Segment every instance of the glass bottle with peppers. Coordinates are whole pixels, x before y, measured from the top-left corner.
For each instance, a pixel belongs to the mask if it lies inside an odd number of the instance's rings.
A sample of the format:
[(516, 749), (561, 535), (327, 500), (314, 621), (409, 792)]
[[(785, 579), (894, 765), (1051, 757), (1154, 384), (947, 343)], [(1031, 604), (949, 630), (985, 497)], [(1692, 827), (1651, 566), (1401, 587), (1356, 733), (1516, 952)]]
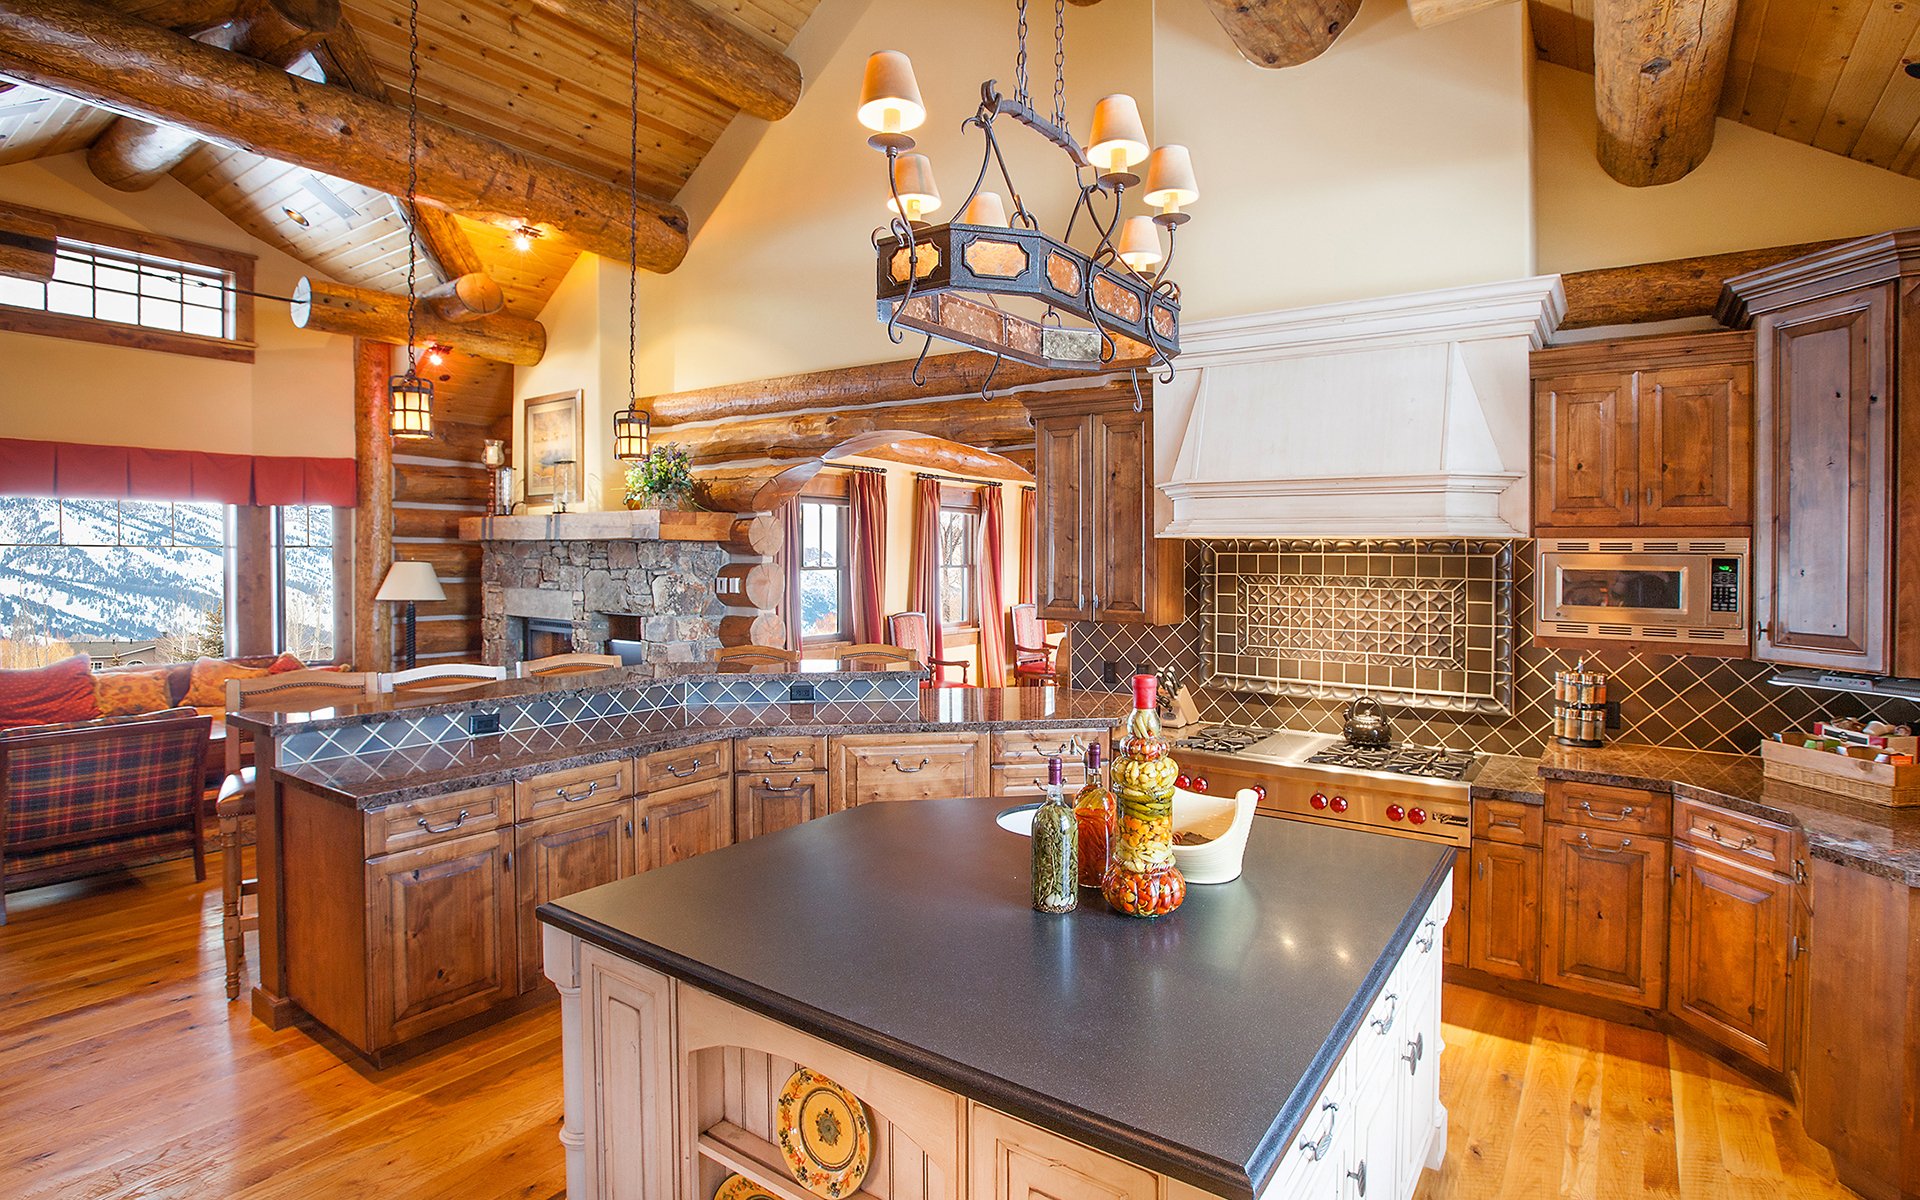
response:
[(1048, 781), (1045, 800), (1034, 813), (1031, 832), (1031, 879), (1032, 907), (1040, 912), (1063, 913), (1073, 911), (1078, 904), (1077, 823), (1074, 809), (1066, 799), (1061, 758), (1055, 756), (1048, 759)]
[(1110, 860), (1111, 845), (1117, 820), (1116, 800), (1104, 781), (1102, 742), (1096, 738), (1088, 747), (1086, 753), (1086, 782), (1074, 800), (1078, 828), (1078, 877), (1081, 888), (1101, 889)]
[(1187, 884), (1173, 857), (1172, 803), (1178, 769), (1162, 731), (1157, 708), (1157, 678), (1147, 673), (1133, 677), (1134, 705), (1113, 769), (1113, 784), (1120, 806), (1109, 866), (1101, 890), (1110, 907), (1128, 915), (1149, 918), (1173, 912), (1184, 902)]

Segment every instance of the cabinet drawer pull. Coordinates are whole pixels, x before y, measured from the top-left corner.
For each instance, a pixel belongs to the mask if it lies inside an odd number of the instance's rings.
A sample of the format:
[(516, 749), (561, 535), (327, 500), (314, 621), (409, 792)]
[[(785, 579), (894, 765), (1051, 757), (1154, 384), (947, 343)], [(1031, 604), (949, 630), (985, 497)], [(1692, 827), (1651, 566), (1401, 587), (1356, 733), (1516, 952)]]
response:
[(891, 760), (892, 766), (901, 773), (917, 773), (927, 768), (930, 764), (930, 758), (923, 757), (918, 766), (914, 767), (908, 767), (903, 765), (897, 757)]
[(1315, 1141), (1302, 1140), (1298, 1147), (1309, 1156), (1309, 1160), (1317, 1162), (1323, 1159), (1331, 1148), (1337, 1119), (1338, 1103), (1329, 1101), (1323, 1105), (1322, 1111), (1328, 1113), (1327, 1125), (1322, 1135)]
[(1387, 998), (1388, 1008), (1385, 1016), (1374, 1018), (1370, 1023), (1371, 1027), (1379, 1034), (1384, 1036), (1390, 1032), (1397, 1015), (1397, 994), (1389, 994)]
[(686, 771), (682, 771), (671, 765), (664, 765), (662, 769), (668, 774), (678, 778), (686, 778), (698, 772), (702, 765), (702, 760), (697, 757), (689, 761)]
[(771, 784), (770, 778), (763, 777), (761, 790), (770, 792), (783, 793), (789, 793), (803, 790), (805, 786), (796, 778), (786, 786), (777, 786)]
[(578, 802), (590, 798), (597, 793), (601, 781), (595, 780), (590, 782), (586, 791), (578, 795), (569, 795), (564, 786), (556, 787), (556, 797), (564, 803)]
[(763, 749), (763, 754), (769, 765), (784, 766), (790, 766), (795, 765), (802, 761), (807, 755), (803, 752), (796, 752), (793, 756), (783, 759), (775, 758), (772, 749)]
[(1045, 758), (1052, 757), (1069, 758), (1079, 755), (1077, 739), (1070, 739), (1050, 751), (1036, 743), (1033, 747), (1033, 751), (1037, 756)]
[(1400, 1057), (1408, 1063), (1410, 1075), (1417, 1074), (1419, 1065), (1424, 1053), (1424, 1034), (1418, 1034), (1408, 1044), (1408, 1050)]
[(1363, 1159), (1354, 1170), (1346, 1172), (1347, 1178), (1355, 1181), (1357, 1186), (1357, 1195), (1363, 1200), (1367, 1194), (1367, 1170), (1366, 1163)]
[(1417, 939), (1417, 944), (1422, 954), (1430, 953), (1433, 948), (1437, 935), (1436, 922), (1430, 919), (1423, 925), (1423, 935)]
[(1578, 840), (1583, 846), (1596, 852), (1612, 854), (1627, 851), (1632, 845), (1631, 838), (1622, 838), (1619, 845), (1615, 847), (1606, 847), (1593, 843), (1585, 831), (1578, 834)]
[(1653, 506), (1655, 502), (1655, 488), (1649, 484), (1644, 490), (1644, 498), (1643, 503), (1649, 507)]
[(468, 810), (462, 809), (451, 823), (437, 827), (429, 823), (426, 817), (417, 818), (417, 826), (427, 832), (436, 834), (453, 831), (461, 827), (469, 816)]
[(1754, 848), (1757, 844), (1755, 835), (1749, 834), (1736, 844), (1723, 837), (1716, 824), (1711, 822), (1706, 824), (1705, 831), (1710, 838), (1717, 844), (1723, 846), (1730, 846), (1736, 849), (1743, 850)]
[(1581, 810), (1596, 820), (1620, 823), (1629, 820), (1637, 810), (1631, 805), (1622, 806), (1617, 815), (1609, 815), (1594, 809), (1590, 801), (1582, 801), (1579, 806)]

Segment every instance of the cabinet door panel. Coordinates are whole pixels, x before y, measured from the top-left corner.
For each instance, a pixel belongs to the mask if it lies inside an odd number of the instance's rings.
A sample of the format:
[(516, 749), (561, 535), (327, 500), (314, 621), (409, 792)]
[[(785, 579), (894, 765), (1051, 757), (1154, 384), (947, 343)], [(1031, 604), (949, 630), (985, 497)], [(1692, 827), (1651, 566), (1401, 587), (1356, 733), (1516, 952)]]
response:
[(1546, 829), (1543, 889), (1545, 900), (1541, 925), (1541, 983), (1657, 1008), (1664, 1001), (1669, 851), (1666, 841), (1642, 835), (1624, 835), (1551, 824)]
[(1774, 1070), (1784, 1070), (1788, 975), (1787, 942), (1792, 914), (1791, 885), (1782, 879), (1679, 844), (1674, 850), (1674, 879), (1668, 1008), (1678, 1017), (1715, 1040)]
[(1379, 1067), (1364, 1078), (1355, 1098), (1357, 1124), (1345, 1158), (1343, 1195), (1350, 1200), (1376, 1200), (1399, 1197), (1404, 1193), (1400, 1179), (1402, 1129), (1404, 1096), (1398, 1076), (1404, 1072), (1405, 1062), (1391, 1057), (1380, 1060)]
[(610, 1200), (664, 1200), (674, 1195), (673, 994), (669, 979), (588, 945), (582, 952), (583, 1055), (591, 1078), (585, 1090), (588, 1196)]
[(977, 1104), (970, 1107), (969, 1158), (969, 1195), (972, 1200), (1157, 1200), (1160, 1182), (1153, 1173)]
[(1444, 961), (1449, 965), (1467, 965), (1469, 961), (1470, 921), (1470, 899), (1472, 891), (1470, 849), (1458, 849), (1455, 853), (1454, 878), (1451, 913), (1443, 937)]
[(1473, 870), (1470, 889), (1468, 962), (1474, 969), (1505, 977), (1532, 980), (1538, 978), (1541, 869), (1541, 851), (1535, 847), (1476, 841), (1472, 847)]
[(639, 870), (651, 870), (729, 845), (733, 835), (732, 780), (724, 776), (663, 790), (641, 798), (637, 805), (640, 817), (639, 846), (636, 863)]
[(1096, 539), (1093, 549), (1094, 603), (1096, 619), (1141, 624), (1150, 620), (1158, 548), (1152, 535), (1153, 501), (1149, 486), (1151, 455), (1151, 413), (1127, 411), (1095, 414), (1093, 423), (1098, 510), (1095, 516)]
[(1535, 390), (1535, 525), (1545, 527), (1622, 526), (1634, 524), (1637, 514), (1636, 487), (1639, 457), (1632, 374), (1605, 373), (1539, 381)]
[(500, 830), (385, 856), (367, 863), (368, 916), (372, 953), (370, 989), (374, 1047), (389, 1046), (487, 1008), (518, 993), (519, 980), (514, 913), (515, 892), (507, 868), (514, 841), (511, 830)]
[(543, 979), (542, 940), (534, 911), (540, 904), (619, 879), (633, 872), (634, 845), (631, 802), (606, 805), (525, 823), (515, 829), (520, 990), (530, 990)]
[(1741, 365), (1714, 365), (1641, 372), (1637, 386), (1640, 447), (1639, 478), (1639, 523), (1643, 526), (1744, 526), (1751, 521), (1752, 423), (1751, 369)]
[(1093, 469), (1094, 451), (1090, 421), (1083, 415), (1043, 415), (1036, 418), (1036, 518), (1041, 528), (1036, 541), (1039, 556), (1037, 601), (1041, 617), (1053, 620), (1092, 620)]
[(1887, 288), (1874, 286), (1763, 317), (1759, 324), (1760, 370), (1754, 561), (1757, 660), (1883, 674), (1888, 667), (1890, 428), (1890, 307)]
[(754, 774), (737, 776), (735, 786), (735, 841), (741, 841), (790, 827), (827, 814), (827, 775), (826, 771), (792, 772), (766, 771)]

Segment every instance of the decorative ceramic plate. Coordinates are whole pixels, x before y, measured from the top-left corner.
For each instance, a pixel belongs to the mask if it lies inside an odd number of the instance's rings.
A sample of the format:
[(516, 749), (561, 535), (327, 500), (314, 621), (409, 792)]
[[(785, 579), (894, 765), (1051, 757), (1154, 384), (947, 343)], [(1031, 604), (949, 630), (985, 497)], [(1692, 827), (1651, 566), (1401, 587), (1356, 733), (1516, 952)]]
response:
[(775, 1196), (764, 1188), (746, 1177), (736, 1173), (727, 1177), (716, 1190), (713, 1200), (778, 1200)]
[(844, 1200), (859, 1189), (871, 1161), (871, 1133), (865, 1107), (857, 1097), (827, 1077), (803, 1067), (794, 1072), (780, 1093), (776, 1107), (777, 1141), (791, 1173), (800, 1184), (826, 1200)]

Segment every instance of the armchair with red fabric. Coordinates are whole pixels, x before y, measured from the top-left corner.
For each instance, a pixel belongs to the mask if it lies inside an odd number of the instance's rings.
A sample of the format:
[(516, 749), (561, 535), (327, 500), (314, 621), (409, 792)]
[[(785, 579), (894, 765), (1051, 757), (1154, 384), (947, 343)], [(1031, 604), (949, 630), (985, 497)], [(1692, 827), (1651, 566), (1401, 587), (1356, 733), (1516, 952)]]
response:
[(931, 669), (927, 686), (952, 686), (940, 677), (944, 668), (958, 667), (962, 676), (958, 686), (970, 686), (968, 675), (972, 665), (970, 661), (933, 657), (927, 614), (919, 612), (892, 613), (888, 618), (889, 638), (890, 643), (912, 651)]
[(1054, 649), (1046, 640), (1044, 626), (1038, 615), (1037, 605), (1030, 603), (1011, 605), (1012, 640), (1014, 657), (1014, 675), (1018, 686), (1046, 686), (1054, 683), (1058, 677)]

